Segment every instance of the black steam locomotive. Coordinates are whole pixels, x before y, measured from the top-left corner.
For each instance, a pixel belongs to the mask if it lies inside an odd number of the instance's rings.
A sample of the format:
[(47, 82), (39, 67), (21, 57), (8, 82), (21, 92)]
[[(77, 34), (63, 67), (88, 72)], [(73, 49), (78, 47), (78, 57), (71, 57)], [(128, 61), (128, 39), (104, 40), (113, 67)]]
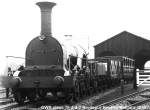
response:
[(50, 92), (55, 96), (57, 96), (59, 91), (60, 92), (66, 97), (70, 98), (71, 95), (76, 100), (80, 92), (79, 89), (79, 84), (81, 84), (79, 80), (80, 79), (82, 79), (76, 74), (78, 74), (77, 70), (81, 69), (86, 66), (86, 53), (78, 45), (72, 44), (60, 43), (59, 41), (52, 37), (51, 32), (51, 13), (52, 7), (56, 5), (55, 3), (47, 2), (40, 2), (36, 4), (40, 7), (41, 11), (41, 35), (33, 39), (28, 45), (26, 49), (25, 66), (24, 70), (21, 71), (16, 77), (12, 79), (13, 84), (13, 92), (15, 100), (19, 103), (23, 103), (27, 97), (30, 101), (34, 101), (36, 99), (37, 95), (40, 97), (45, 97), (48, 92)]
[(121, 77), (127, 81), (131, 80), (134, 67), (134, 60), (130, 59), (126, 57), (116, 56), (112, 56), (102, 57), (94, 59), (89, 60), (86, 53), (82, 49), (76, 45), (72, 44), (68, 45), (60, 43), (59, 41), (52, 37), (51, 32), (51, 10), (55, 3), (47, 2), (40, 2), (36, 4), (41, 8), (41, 35), (33, 39), (29, 44), (26, 49), (25, 68), (19, 73), (17, 77), (14, 77), (12, 82), (14, 82), (13, 87), (13, 91), (14, 97), (17, 102), (21, 104), (27, 99), (33, 101), (36, 99), (37, 95), (42, 98), (45, 97), (48, 92), (51, 92), (55, 96), (59, 97), (59, 92), (61, 92), (61, 95), (67, 100), (73, 99), (77, 101), (81, 97), (92, 94), (95, 92), (114, 86), (120, 83)]

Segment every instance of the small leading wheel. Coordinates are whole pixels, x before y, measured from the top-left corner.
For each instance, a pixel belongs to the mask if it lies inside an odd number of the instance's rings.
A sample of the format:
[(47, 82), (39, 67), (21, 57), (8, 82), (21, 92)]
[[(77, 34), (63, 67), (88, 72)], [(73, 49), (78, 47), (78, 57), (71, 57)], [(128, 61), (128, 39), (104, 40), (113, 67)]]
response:
[(94, 81), (94, 92), (97, 93), (98, 91), (98, 85), (97, 81)]
[(86, 91), (85, 82), (83, 80), (81, 83), (80, 89), (81, 87), (80, 91), (81, 89), (80, 94), (82, 98), (86, 96)]
[(16, 91), (14, 94), (14, 98), (17, 103), (22, 105), (22, 103), (23, 105), (26, 97), (23, 93), (24, 92), (19, 91)]
[(34, 91), (32, 91), (28, 93), (27, 98), (32, 102), (34, 102), (36, 98), (36, 92)]
[(38, 91), (39, 98), (40, 97), (41, 98), (45, 98), (45, 97), (47, 93), (45, 90), (41, 89)]
[(77, 103), (79, 101), (80, 97), (80, 90), (79, 83), (77, 82), (75, 82), (74, 89), (74, 99)]
[(90, 82), (87, 82), (87, 95), (90, 96), (92, 94), (90, 89), (91, 85), (90, 87)]
[(65, 95), (66, 93), (65, 98), (66, 96), (65, 101), (65, 102), (70, 105), (73, 105), (74, 103), (74, 94), (72, 93), (66, 92)]

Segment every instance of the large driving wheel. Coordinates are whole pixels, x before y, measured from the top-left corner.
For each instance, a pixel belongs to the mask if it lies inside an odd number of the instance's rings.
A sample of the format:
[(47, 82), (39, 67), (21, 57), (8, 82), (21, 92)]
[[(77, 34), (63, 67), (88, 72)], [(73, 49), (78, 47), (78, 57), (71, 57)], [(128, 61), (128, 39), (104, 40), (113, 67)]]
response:
[(74, 99), (77, 103), (79, 101), (80, 97), (80, 90), (79, 83), (77, 82), (75, 82), (74, 89)]
[(98, 85), (97, 81), (94, 81), (94, 92), (97, 93), (98, 91)]
[(85, 95), (88, 96), (89, 94), (89, 88), (88, 81), (86, 81), (85, 84)]
[(30, 101), (33, 102), (35, 101), (36, 97), (36, 92), (34, 91), (30, 91), (27, 96)]
[(39, 98), (40, 97), (41, 98), (45, 98), (45, 97), (47, 93), (45, 90), (41, 89), (38, 91)]
[(16, 91), (14, 94), (14, 98), (17, 103), (20, 104), (24, 104), (25, 98), (26, 98), (25, 94), (22, 94), (24, 93), (20, 91)]

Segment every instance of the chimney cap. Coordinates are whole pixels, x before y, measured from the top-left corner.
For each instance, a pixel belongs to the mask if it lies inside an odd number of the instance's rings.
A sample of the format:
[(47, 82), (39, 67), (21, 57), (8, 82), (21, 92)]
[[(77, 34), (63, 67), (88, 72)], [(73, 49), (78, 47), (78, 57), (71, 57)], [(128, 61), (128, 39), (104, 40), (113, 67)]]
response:
[(37, 2), (36, 5), (37, 5), (41, 8), (47, 8), (45, 9), (49, 8), (48, 9), (56, 5), (56, 3), (52, 2)]

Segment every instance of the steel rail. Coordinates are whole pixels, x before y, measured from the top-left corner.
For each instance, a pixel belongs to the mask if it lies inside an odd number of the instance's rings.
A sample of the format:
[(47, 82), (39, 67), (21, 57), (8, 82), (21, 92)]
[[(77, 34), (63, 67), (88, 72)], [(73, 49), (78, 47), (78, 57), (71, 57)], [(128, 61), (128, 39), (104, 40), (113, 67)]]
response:
[(2, 93), (6, 91), (6, 89), (0, 89), (0, 93)]
[(134, 97), (135, 95), (140, 94), (143, 92), (150, 90), (150, 88), (146, 88), (146, 89), (136, 92), (130, 94), (122, 97), (120, 97), (116, 99), (109, 101), (99, 105), (97, 106), (100, 107), (109, 106), (116, 103), (121, 101), (122, 100), (126, 99), (130, 97)]
[(129, 110), (130, 109), (131, 110), (133, 107), (138, 106), (150, 101), (150, 98), (143, 100), (130, 105), (123, 109), (124, 110)]

